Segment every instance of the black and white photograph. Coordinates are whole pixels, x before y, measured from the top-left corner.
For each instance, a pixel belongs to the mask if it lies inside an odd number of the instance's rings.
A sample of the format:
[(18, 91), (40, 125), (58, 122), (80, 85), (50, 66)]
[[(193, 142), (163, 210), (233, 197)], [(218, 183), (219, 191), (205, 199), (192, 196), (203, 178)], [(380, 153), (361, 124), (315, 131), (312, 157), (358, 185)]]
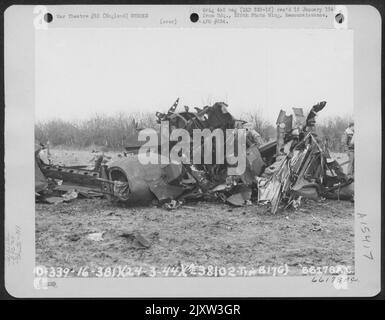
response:
[[(358, 238), (374, 239), (369, 212), (361, 206), (360, 190), (373, 188), (358, 175), (365, 170), (359, 151), (381, 141), (380, 122), (372, 123), (373, 132), (356, 129), (370, 128), (369, 119), (380, 112), (376, 100), (369, 106), (374, 113), (357, 113), (356, 79), (357, 59), (355, 41), (361, 41), (349, 24), (358, 13), (344, 6), (291, 6), (181, 6), (174, 11), (142, 6), (29, 6), (33, 13), (33, 56), (28, 62), (32, 71), (26, 81), (33, 81), (33, 108), (25, 119), (30, 153), (24, 152), (23, 159), (29, 162), (29, 203), (34, 212), (28, 219), (32, 232), (28, 246), (33, 249), (33, 290), (46, 294), (58, 292), (62, 282), (79, 279), (98, 280), (140, 281), (144, 278), (165, 281), (183, 278), (195, 281), (234, 279), (241, 281), (276, 281), (274, 286), (285, 279), (299, 280), (343, 295), (360, 282), (357, 259), (373, 260), (377, 249), (365, 248)], [(8, 235), (8, 262), (11, 266), (20, 262), (14, 249), (24, 229), (17, 224)], [(380, 176), (379, 166), (368, 167), (368, 176)], [(9, 68), (8, 76), (12, 77), (19, 69)], [(372, 214), (379, 218), (379, 212), (373, 209)], [(273, 288), (265, 293), (275, 295)]]

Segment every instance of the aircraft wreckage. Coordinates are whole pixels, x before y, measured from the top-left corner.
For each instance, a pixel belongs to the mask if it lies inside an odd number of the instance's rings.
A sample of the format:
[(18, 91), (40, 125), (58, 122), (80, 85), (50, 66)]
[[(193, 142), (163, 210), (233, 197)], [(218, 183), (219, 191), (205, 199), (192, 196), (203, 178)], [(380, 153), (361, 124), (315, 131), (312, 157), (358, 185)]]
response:
[[(246, 163), (245, 170), (239, 174), (228, 175), (231, 165), (226, 159), (223, 163), (193, 164), (179, 162), (143, 164), (139, 159), (138, 153), (143, 144), (126, 147), (125, 156), (105, 164), (102, 155), (98, 157), (94, 168), (88, 170), (86, 166), (63, 166), (44, 162), (39, 156), (42, 146), (35, 147), (35, 188), (36, 198), (41, 201), (48, 200), (53, 194), (58, 193), (63, 197), (71, 197), (70, 189), (87, 197), (101, 194), (111, 200), (125, 202), (131, 204), (143, 203), (148, 204), (155, 202), (171, 210), (186, 201), (201, 200), (226, 202), (236, 206), (254, 203), (268, 205), (272, 213), (276, 213), (279, 208), (297, 207), (303, 197), (318, 200), (322, 197), (334, 199), (353, 200), (354, 192), (354, 181), (344, 173), (339, 164), (331, 158), (326, 145), (318, 139), (315, 133), (315, 117), (325, 106), (327, 102), (320, 102), (312, 107), (308, 115), (304, 116), (302, 108), (293, 108), (294, 114), (289, 116), (282, 109), (277, 119), (277, 140), (257, 146), (246, 139)], [(159, 124), (167, 120), (171, 131), (184, 128), (192, 138), (194, 129), (208, 129), (212, 132), (217, 129), (227, 130), (239, 127), (240, 120), (236, 120), (229, 112), (227, 104), (220, 102), (191, 112), (187, 106), (183, 112), (176, 112), (179, 98), (166, 113), (156, 113)], [(153, 150), (160, 156), (165, 148), (161, 140), (153, 145)], [(212, 158), (216, 159), (216, 139), (212, 139)], [(177, 142), (170, 141), (166, 146), (171, 149)], [(203, 138), (200, 142), (202, 149), (208, 142)], [(191, 155), (196, 151), (196, 147), (191, 144)]]

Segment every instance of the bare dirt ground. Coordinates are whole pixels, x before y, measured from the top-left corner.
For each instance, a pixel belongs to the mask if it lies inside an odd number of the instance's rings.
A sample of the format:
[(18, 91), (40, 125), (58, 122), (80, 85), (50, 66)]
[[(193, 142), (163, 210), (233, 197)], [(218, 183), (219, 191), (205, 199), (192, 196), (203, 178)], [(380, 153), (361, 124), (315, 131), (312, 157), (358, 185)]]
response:
[[(236, 268), (244, 267), (250, 270), (261, 267), (277, 267), (287, 264), (290, 275), (300, 275), (303, 267), (321, 267), (341, 265), (353, 266), (354, 260), (354, 204), (347, 201), (325, 200), (316, 202), (312, 201), (303, 201), (299, 209), (280, 211), (275, 215), (268, 213), (266, 207), (254, 205), (238, 208), (232, 207), (226, 204), (201, 202), (188, 204), (177, 209), (170, 211), (151, 205), (147, 207), (126, 207), (112, 203), (105, 199), (76, 199), (70, 202), (55, 205), (49, 204), (36, 204), (36, 263), (50, 267), (66, 267), (78, 270), (82, 267), (93, 269), (99, 267), (127, 266), (138, 269), (137, 275), (152, 276), (155, 267), (158, 276), (168, 276), (169, 268), (192, 264), (205, 267), (212, 266), (225, 267), (228, 273)], [(93, 156), (88, 152), (52, 150), (54, 157), (67, 164), (84, 164)], [(148, 247), (140, 245), (130, 236), (136, 232), (148, 240)], [(102, 233), (102, 240), (96, 241), (89, 238), (89, 234)]]

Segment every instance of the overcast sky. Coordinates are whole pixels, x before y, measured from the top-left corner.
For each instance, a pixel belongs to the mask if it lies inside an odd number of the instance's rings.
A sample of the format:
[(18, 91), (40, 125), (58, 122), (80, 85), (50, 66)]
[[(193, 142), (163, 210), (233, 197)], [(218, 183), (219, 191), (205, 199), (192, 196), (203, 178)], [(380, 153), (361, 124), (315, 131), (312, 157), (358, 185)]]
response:
[(36, 32), (36, 120), (45, 120), (53, 118), (72, 119), (84, 119), (96, 113), (112, 114), (120, 112), (145, 112), (166, 111), (179, 96), (181, 110), (184, 105), (201, 107), (219, 101), (227, 102), (231, 113), (237, 117), (260, 108), (267, 119), (275, 123), (280, 108), (291, 112), (292, 107), (307, 107), (325, 99), (328, 103), (319, 118), (337, 115), (353, 114), (353, 33), (347, 30), (284, 30), (250, 29), (49, 29)]

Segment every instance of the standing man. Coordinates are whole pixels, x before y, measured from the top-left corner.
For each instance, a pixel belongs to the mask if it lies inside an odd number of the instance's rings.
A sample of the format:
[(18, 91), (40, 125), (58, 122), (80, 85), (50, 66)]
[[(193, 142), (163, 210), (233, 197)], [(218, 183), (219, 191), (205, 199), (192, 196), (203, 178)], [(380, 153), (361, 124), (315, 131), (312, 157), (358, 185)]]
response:
[(348, 168), (348, 173), (347, 171), (348, 176), (353, 177), (354, 175), (354, 123), (350, 122), (348, 127), (344, 132), (342, 140), (342, 143), (347, 154), (349, 159)]
[(259, 147), (264, 143), (264, 142), (261, 136), (254, 128), (254, 127), (253, 123), (249, 122), (248, 122), (243, 125), (244, 130), (245, 128), (246, 130), (246, 143), (247, 147), (251, 147), (249, 146), (256, 144), (258, 148)]
[(112, 159), (112, 157), (106, 155), (105, 153), (109, 151), (108, 150), (107, 147), (102, 147), (100, 152), (98, 151), (92, 152), (97, 154), (89, 161), (92, 162), (95, 164), (93, 171), (99, 171), (102, 165), (107, 163), (108, 161)]

